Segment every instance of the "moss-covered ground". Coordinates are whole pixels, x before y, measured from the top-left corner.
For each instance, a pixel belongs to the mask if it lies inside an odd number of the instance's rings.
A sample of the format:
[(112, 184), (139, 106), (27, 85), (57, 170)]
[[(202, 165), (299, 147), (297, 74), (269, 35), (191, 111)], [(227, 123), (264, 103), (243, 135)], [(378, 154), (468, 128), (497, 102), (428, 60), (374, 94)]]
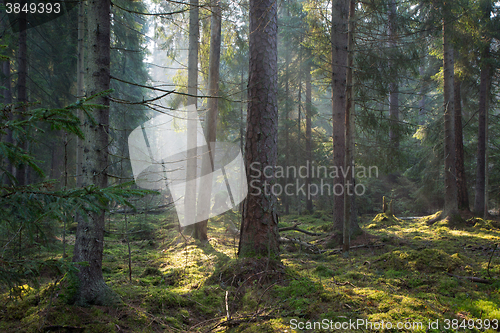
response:
[[(209, 244), (203, 245), (191, 238), (189, 227), (181, 235), (171, 212), (160, 215), (130, 216), (112, 215), (106, 225), (107, 232), (103, 263), (103, 273), (106, 281), (121, 298), (122, 304), (115, 307), (82, 308), (66, 304), (67, 295), (72, 291), (65, 279), (53, 272), (45, 272), (40, 278), (40, 287), (27, 286), (16, 290), (4, 290), (0, 304), (0, 332), (320, 332), (423, 332), (482, 331), (492, 332), (500, 330), (500, 261), (500, 250), (494, 246), (500, 242), (499, 222), (471, 219), (456, 229), (450, 228), (446, 221), (428, 225), (427, 219), (413, 220), (386, 219), (382, 216), (363, 217), (359, 223), (366, 233), (353, 242), (354, 249), (347, 255), (326, 246), (332, 217), (322, 211), (306, 216), (288, 216), (281, 218), (280, 228), (302, 222), (298, 227), (324, 236), (311, 236), (295, 231), (282, 233), (313, 244), (323, 253), (315, 253), (298, 245), (282, 245), (281, 264), (270, 262), (265, 258), (236, 261), (238, 236), (231, 232), (229, 220), (237, 225), (238, 217), (235, 213), (217, 217), (209, 222)], [(49, 251), (43, 249), (35, 255), (47, 258), (62, 258), (62, 247), (61, 243)], [(484, 279), (491, 283), (480, 283), (458, 277), (475, 277)], [(68, 235), (68, 250), (70, 259), (74, 236)], [(129, 279), (129, 243), (132, 271)]]

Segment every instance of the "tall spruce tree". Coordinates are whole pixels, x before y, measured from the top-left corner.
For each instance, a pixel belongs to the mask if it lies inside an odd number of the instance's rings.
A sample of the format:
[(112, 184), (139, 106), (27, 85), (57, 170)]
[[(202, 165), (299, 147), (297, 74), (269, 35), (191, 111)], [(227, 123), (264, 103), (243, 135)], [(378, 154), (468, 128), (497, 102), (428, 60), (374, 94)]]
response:
[[(263, 172), (266, 167), (274, 170), (277, 160), (277, 137), (278, 121), (277, 98), (277, 2), (270, 0), (250, 0), (249, 71), (248, 94), (247, 128), (245, 146), (246, 173), (248, 183), (254, 182), (255, 187), (250, 188), (243, 207), (242, 220), (238, 253), (239, 257), (258, 256), (279, 256), (278, 227), (278, 215), (277, 198), (269, 189), (275, 182), (274, 173), (270, 175)], [(260, 174), (255, 174), (255, 169), (260, 170)]]
[[(94, 103), (103, 106), (94, 108), (91, 113), (95, 121), (87, 118), (83, 125), (83, 131), (85, 138), (82, 144), (83, 148), (82, 169), (82, 186), (89, 186), (93, 185), (99, 188), (107, 187), (108, 150), (109, 112), (109, 97), (104, 94), (110, 87), (110, 0), (90, 0), (87, 13), (88, 31), (88, 55), (87, 60), (86, 87), (88, 96), (102, 94), (94, 99)], [(104, 281), (102, 273), (102, 260), (104, 241), (105, 211), (101, 209), (97, 211), (88, 211), (87, 215), (79, 221), (77, 226), (73, 262), (87, 262), (89, 265), (81, 265), (77, 274), (78, 286), (75, 302), (80, 305), (87, 305), (94, 304), (99, 305), (110, 304), (114, 298), (114, 294)]]

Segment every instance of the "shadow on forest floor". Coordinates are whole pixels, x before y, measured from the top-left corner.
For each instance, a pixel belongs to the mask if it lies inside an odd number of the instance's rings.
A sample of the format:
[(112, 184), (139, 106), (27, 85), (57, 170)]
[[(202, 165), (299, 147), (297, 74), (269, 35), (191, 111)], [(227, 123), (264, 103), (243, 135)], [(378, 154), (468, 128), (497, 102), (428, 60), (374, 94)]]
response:
[[(259, 260), (236, 260), (237, 237), (227, 233), (226, 220), (237, 218), (230, 215), (220, 216), (209, 221), (209, 244), (202, 246), (188, 235), (183, 238), (176, 227), (173, 215), (137, 216), (129, 219), (130, 228), (152, 231), (131, 241), (132, 281), (129, 276), (127, 243), (117, 234), (108, 234), (104, 252), (103, 273), (108, 284), (121, 296), (123, 303), (117, 308), (101, 307), (81, 308), (64, 304), (65, 286), (64, 280), (54, 288), (49, 282), (50, 276), (42, 277), (40, 289), (26, 288), (19, 297), (12, 297), (5, 291), (0, 309), (0, 332), (218, 332), (326, 332), (330, 331), (357, 332), (408, 332), (497, 331), (500, 326), (500, 250), (495, 247), (500, 241), (500, 226), (497, 221), (470, 219), (459, 229), (450, 228), (444, 221), (429, 226), (424, 220), (393, 220), (390, 224), (372, 217), (363, 217), (360, 224), (365, 233), (348, 255), (323, 247), (331, 224), (331, 216), (323, 212), (316, 212), (312, 215), (290, 215), (281, 218), (280, 228), (300, 223), (301, 228), (321, 236), (311, 236), (295, 231), (286, 231), (282, 235), (315, 245), (322, 253), (313, 253), (299, 244), (282, 245), (281, 264), (266, 265), (266, 258)], [(122, 216), (112, 215), (110, 230), (123, 230)], [(62, 249), (50, 256), (61, 256)], [(42, 250), (40, 256), (50, 258)]]

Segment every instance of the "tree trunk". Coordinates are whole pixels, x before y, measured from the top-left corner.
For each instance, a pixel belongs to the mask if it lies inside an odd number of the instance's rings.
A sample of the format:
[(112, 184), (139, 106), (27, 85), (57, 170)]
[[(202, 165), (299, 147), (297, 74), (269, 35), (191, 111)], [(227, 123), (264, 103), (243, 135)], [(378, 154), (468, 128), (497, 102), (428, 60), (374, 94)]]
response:
[[(85, 25), (85, 5), (83, 0), (79, 1), (78, 14), (78, 30), (77, 53), (77, 101), (85, 96), (84, 85), (84, 73), (85, 69), (84, 60), (84, 39), (85, 31), (84, 33)], [(81, 173), (82, 171), (82, 156), (83, 152), (82, 139), (76, 136), (76, 187), (81, 187), (82, 183)], [(83, 122), (83, 117), (82, 110), (78, 110), (78, 117), (80, 118), (80, 122)]]
[(478, 124), (478, 134), (476, 174), (475, 198), (474, 205), (474, 213), (480, 216), (484, 216), (485, 206), (485, 194), (486, 188), (485, 184), (486, 174), (486, 136), (487, 126), (486, 119), (489, 91), (490, 71), (490, 67), (487, 61), (489, 54), (488, 50), (485, 50), (483, 57), (484, 65), (482, 66), (480, 76), (480, 92), (479, 101)]
[[(239, 248), (238, 253), (239, 257), (258, 256), (278, 257), (279, 253), (279, 244), (277, 202), (277, 198), (269, 188), (276, 183), (274, 172), (266, 177), (262, 171), (269, 166), (274, 170), (277, 162), (277, 136), (278, 120), (277, 97), (278, 86), (277, 77), (278, 70), (277, 61), (277, 3), (272, 0), (250, 0), (249, 55), (250, 59), (249, 68), (249, 100), (247, 116), (247, 128), (245, 148), (246, 170), (247, 180), (250, 186), (243, 209)], [(260, 174), (255, 174), (254, 169), (261, 170)]]
[[(285, 140), (285, 165), (286, 167), (290, 165), (290, 143), (289, 127), (290, 108), (291, 110), (290, 101), (290, 94), (289, 83), (290, 85), (289, 70), (290, 58), (289, 45), (287, 42), (285, 45), (285, 118), (284, 122)], [(290, 211), (290, 196), (285, 193), (283, 196), (283, 203), (285, 210), (285, 215), (289, 215)], [(285, 187), (289, 182), (288, 172), (285, 177)], [(289, 16), (288, 10), (286, 15)]]
[[(485, 172), (485, 176), (484, 189), (485, 187), (484, 196), (484, 203), (483, 216), (485, 219), (489, 217), (488, 206), (488, 197), (489, 175), (489, 170), (488, 166), (489, 156), (489, 150), (488, 145), (489, 141), (488, 136), (489, 138), (489, 108), (490, 84), (488, 84), (487, 91), (486, 109), (485, 116)], [(491, 81), (488, 79), (488, 83)]]
[[(244, 149), (244, 117), (243, 112), (244, 104), (243, 100), (244, 101), (246, 97), (245, 89), (244, 76), (243, 68), (241, 71), (241, 80), (240, 85), (241, 93), (240, 114), (240, 145), (240, 150), (243, 155)], [(243, 210), (243, 207), (244, 203), (242, 200), (239, 205), (239, 213), (241, 214)]]
[[(298, 61), (299, 65), (299, 70), (298, 77), (299, 75), (298, 90), (298, 104), (297, 109), (298, 113), (297, 122), (297, 143), (295, 148), (296, 152), (296, 165), (297, 171), (300, 167), (302, 162), (301, 157), (301, 118), (302, 96), (302, 77), (301, 68), (302, 60), (300, 50), (299, 51)], [(297, 191), (296, 196), (297, 201), (296, 203), (297, 213), (301, 215), (301, 195), (300, 191)], [(300, 188), (300, 176), (297, 180)]]
[[(311, 66), (308, 58), (305, 70), (306, 90), (306, 103), (305, 107), (306, 111), (306, 136), (305, 141), (306, 151), (307, 167), (310, 168), (312, 164), (312, 132), (311, 127), (312, 105), (311, 97), (312, 93), (311, 84)], [(311, 177), (311, 170), (308, 170), (306, 179), (305, 180), (306, 184), (305, 187), (307, 192), (306, 203), (306, 209), (309, 213), (313, 213), (313, 205), (310, 191)]]
[(344, 195), (343, 249), (344, 252), (349, 251), (350, 246), (352, 214), (352, 196), (354, 196), (354, 187), (351, 187), (353, 183), (353, 154), (352, 150), (353, 112), (354, 107), (353, 94), (353, 65), (354, 27), (355, 0), (350, 0), (349, 7), (348, 40), (348, 53), (346, 65), (346, 93), (345, 116), (345, 145), (346, 149), (344, 170), (348, 171), (345, 178)]
[(455, 151), (454, 118), (454, 65), (453, 49), (449, 44), (450, 26), (449, 28), (448, 18), (446, 14), (448, 9), (445, 6), (443, 21), (443, 49), (444, 55), (443, 59), (444, 79), (444, 83), (443, 87), (444, 93), (444, 165), (445, 199), (444, 216), (452, 218), (458, 214), (457, 187), (455, 168)]
[(240, 85), (241, 93), (240, 114), (240, 127), (239, 131), (240, 137), (240, 149), (243, 154), (244, 146), (244, 119), (243, 114), (244, 108), (244, 104), (243, 102), (246, 96), (245, 96), (244, 75), (243, 70), (242, 68), (241, 75), (241, 81)]
[[(99, 305), (110, 304), (114, 299), (111, 289), (105, 284), (102, 274), (102, 262), (104, 235), (105, 211), (101, 209), (98, 213), (88, 212), (88, 218), (78, 221), (73, 262), (87, 262), (89, 266), (79, 266), (78, 278), (79, 282), (75, 302), (80, 305), (88, 305), (95, 304)], [(89, 96), (108, 90), (110, 86), (110, 0), (89, 0), (88, 12), (88, 52), (86, 85)], [(83, 130), (85, 138), (82, 143), (83, 149), (82, 172), (82, 186), (95, 185), (101, 188), (107, 187), (108, 147), (109, 115), (109, 97), (101, 96), (91, 102), (106, 106), (92, 110), (92, 114), (97, 124), (85, 119), (83, 126)]]
[[(482, 52), (481, 59), (480, 86), (479, 106), (478, 135), (477, 161), (476, 168), (476, 185), (475, 192), (474, 213), (485, 218), (488, 216), (487, 192), (488, 190), (488, 156), (487, 152), (488, 140), (488, 121), (490, 86), (491, 75), (490, 54), (490, 47), (491, 41), (486, 36), (485, 41), (486, 43)], [(492, 7), (492, 1), (485, 1), (483, 9), (483, 20), (486, 24), (490, 24)]]
[[(188, 112), (187, 125), (187, 147), (197, 147), (197, 120), (198, 122), (197, 105), (198, 63), (199, 18), (198, 0), (190, 0), (189, 23), (189, 40), (188, 63), (188, 95), (188, 106), (195, 105), (195, 113)], [(186, 181), (187, 179), (184, 201), (185, 224), (194, 224), (196, 215), (196, 181), (190, 181), (196, 179), (197, 169), (197, 149), (189, 149), (187, 152)]]
[[(389, 136), (392, 148), (396, 150), (399, 146), (399, 137), (397, 133), (397, 129), (399, 120), (399, 89), (397, 81), (398, 77), (396, 67), (393, 60), (389, 60), (389, 72), (392, 79), (391, 83), (389, 85), (389, 116), (391, 124), (390, 129)], [(396, 30), (395, 26), (396, 12), (396, 5), (395, 0), (391, 0), (389, 15), (389, 26), (388, 33), (390, 54), (394, 54), (396, 50)]]
[[(219, 93), (219, 76), (220, 58), (221, 36), (221, 12), (220, 1), (216, 1), (212, 7), (211, 30), (210, 52), (209, 59), (209, 94), (213, 97), (217, 97)], [(216, 134), (218, 110), (218, 98), (210, 98), (208, 101), (208, 113), (206, 119), (206, 139), (208, 146), (208, 151), (203, 154), (202, 161), (202, 169), (201, 174), (204, 175), (212, 174), (214, 167), (214, 153), (216, 138)], [(210, 203), (212, 183), (212, 177), (203, 177), (200, 186), (203, 191), (199, 191), (198, 206), (198, 214), (206, 215), (210, 208)], [(208, 220), (204, 220), (195, 224), (195, 230), (194, 237), (203, 242), (208, 241), (207, 230)]]
[[(27, 103), (27, 89), (26, 85), (27, 75), (27, 13), (21, 10), (19, 17), (19, 29), (18, 62), (18, 71), (17, 94), (18, 92), (17, 102), (23, 104)], [(20, 187), (26, 184), (26, 166), (22, 163), (16, 166), (16, 175), (17, 183)], [(18, 144), (18, 148), (26, 150), (27, 148), (27, 141), (21, 138)], [(24, 120), (24, 113), (26, 110), (26, 106), (23, 106), (20, 110), (21, 114), (18, 120)], [(25, 4), (24, 0), (21, 4), (21, 8)]]
[[(2, 61), (2, 67), (3, 81), (1, 84), (5, 89), (3, 93), (4, 97), (3, 101), (6, 106), (12, 103), (11, 77), (10, 72), (10, 61)], [(7, 129), (4, 141), (13, 144), (13, 137), (11, 129)], [(12, 175), (14, 171), (13, 166), (11, 162), (7, 160), (6, 163), (6, 171)], [(5, 177), (4, 181), (5, 185), (12, 185), (11, 178)], [(12, 115), (11, 112), (8, 116), (8, 120), (12, 120)]]
[(50, 174), (50, 178), (58, 180), (56, 187), (58, 189), (62, 189), (64, 185), (64, 181), (63, 177), (64, 171), (64, 161), (62, 157), (64, 156), (64, 151), (63, 138), (64, 134), (63, 131), (56, 131), (55, 134), (54, 142), (51, 148), (52, 153)]
[(465, 172), (464, 161), (463, 134), (462, 133), (462, 118), (461, 95), (461, 82), (456, 76), (454, 81), (455, 117), (455, 140), (456, 162), (457, 191), (458, 208), (461, 210), (470, 210)]
[(341, 171), (344, 167), (345, 163), (345, 106), (346, 74), (348, 33), (347, 29), (348, 15), (348, 0), (334, 0), (332, 14), (332, 31), (331, 35), (332, 51), (332, 75), (333, 121), (333, 167), (339, 169), (338, 176), (333, 181), (333, 191), (334, 195), (333, 200), (334, 204), (333, 213), (333, 237), (343, 234), (344, 214), (344, 194), (336, 195), (344, 185), (344, 178)]

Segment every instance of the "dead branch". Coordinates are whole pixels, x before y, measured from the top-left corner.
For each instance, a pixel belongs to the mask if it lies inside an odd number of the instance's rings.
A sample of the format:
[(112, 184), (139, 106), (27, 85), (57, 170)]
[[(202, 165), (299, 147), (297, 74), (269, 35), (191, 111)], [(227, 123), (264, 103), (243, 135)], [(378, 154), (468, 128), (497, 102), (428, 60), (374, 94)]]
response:
[(474, 277), (460, 276), (449, 273), (446, 274), (449, 276), (451, 276), (460, 279), (468, 280), (474, 282), (488, 284), (492, 284), (492, 281), (490, 280), (485, 279), (476, 277)]
[[(351, 246), (350, 249), (369, 248), (383, 247), (386, 244), (381, 243), (379, 244), (364, 244), (355, 246)], [(342, 248), (337, 248), (330, 250), (325, 254), (330, 255), (336, 254), (338, 253), (342, 253)]]
[(357, 287), (349, 281), (343, 282), (335, 282), (337, 281), (333, 282), (337, 285), (342, 286), (349, 285), (355, 288)]
[(290, 230), (297, 231), (304, 233), (308, 235), (315, 236), (320, 236), (323, 234), (319, 233), (315, 233), (305, 230), (297, 228), (297, 226), (301, 224), (302, 223), (295, 223), (293, 226), (289, 227), (287, 227), (279, 228), (279, 232), (288, 231), (292, 231)]
[(321, 253), (321, 250), (316, 246), (300, 240), (299, 239), (284, 237), (280, 237), (278, 241), (282, 244), (290, 244), (290, 243), (294, 244), (298, 244), (313, 252), (314, 253)]
[(228, 296), (229, 292), (230, 291), (226, 290), (225, 297), (225, 302), (227, 318), (228, 321), (231, 320), (231, 315), (229, 310), (228, 301)]

